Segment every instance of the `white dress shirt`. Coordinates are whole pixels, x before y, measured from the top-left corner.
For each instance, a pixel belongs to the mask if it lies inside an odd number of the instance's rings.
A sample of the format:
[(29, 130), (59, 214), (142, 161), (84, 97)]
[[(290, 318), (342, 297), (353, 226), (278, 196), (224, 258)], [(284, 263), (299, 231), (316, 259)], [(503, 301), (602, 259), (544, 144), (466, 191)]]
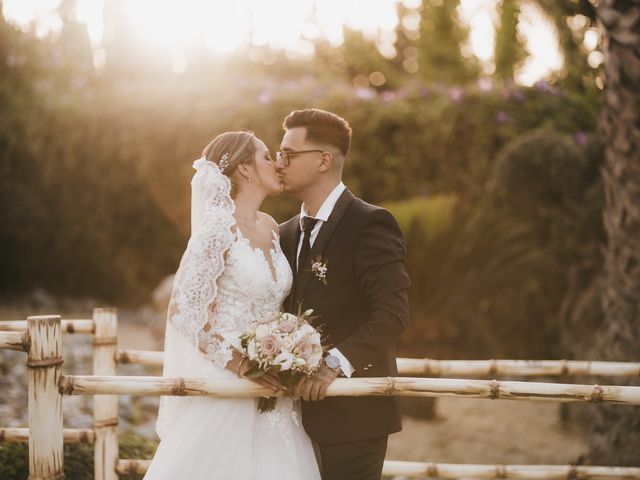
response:
[[(312, 247), (323, 224), (327, 221), (333, 210), (338, 199), (346, 188), (342, 180), (332, 191), (327, 197), (319, 209), (314, 218), (318, 220), (310, 233), (309, 242)], [(339, 359), (342, 372), (348, 377), (352, 375), (354, 368), (347, 358), (336, 348), (333, 348), (328, 351)], [(303, 203), (301, 207), (300, 218), (300, 225), (301, 231), (303, 218), (309, 216)], [(302, 232), (298, 243), (296, 259), (298, 259), (300, 254), (305, 233)], [(296, 260), (296, 265), (299, 263)]]

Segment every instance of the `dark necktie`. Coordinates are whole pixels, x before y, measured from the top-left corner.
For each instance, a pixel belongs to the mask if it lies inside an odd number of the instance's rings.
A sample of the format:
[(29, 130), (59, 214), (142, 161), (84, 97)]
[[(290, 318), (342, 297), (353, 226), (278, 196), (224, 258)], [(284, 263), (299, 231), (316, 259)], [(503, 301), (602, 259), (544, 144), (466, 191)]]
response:
[(311, 249), (310, 240), (311, 232), (318, 221), (318, 219), (306, 216), (302, 220), (302, 224), (303, 240), (297, 264), (297, 271), (298, 275), (302, 274), (307, 268), (310, 268), (310, 253)]

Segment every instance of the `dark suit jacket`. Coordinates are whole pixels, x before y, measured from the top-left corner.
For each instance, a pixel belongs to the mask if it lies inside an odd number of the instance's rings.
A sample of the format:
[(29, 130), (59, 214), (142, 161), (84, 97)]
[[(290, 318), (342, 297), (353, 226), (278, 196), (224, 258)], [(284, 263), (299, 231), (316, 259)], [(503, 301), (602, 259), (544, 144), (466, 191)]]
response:
[[(345, 190), (338, 200), (330, 217), (321, 227), (311, 250), (311, 259), (321, 256), (321, 260), (327, 263), (326, 285), (310, 271), (310, 266), (301, 265), (297, 277), (295, 271), (295, 257), (300, 236), (299, 214), (280, 226), (280, 243), (294, 272), (294, 287), (291, 294), (285, 301), (285, 310), (297, 314), (299, 302), (303, 309), (312, 308), (318, 317), (314, 322), (315, 327), (320, 325), (324, 343), (330, 348), (337, 347), (355, 368), (354, 377), (384, 377), (397, 375), (394, 342), (408, 323), (409, 315), (407, 292), (410, 282), (404, 266), (405, 243), (397, 221), (387, 210), (367, 203), (355, 197), (349, 190)], [(335, 443), (381, 436), (401, 430), (401, 421), (396, 397), (328, 397), (318, 402), (302, 402), (302, 421), (307, 432), (317, 443)]]

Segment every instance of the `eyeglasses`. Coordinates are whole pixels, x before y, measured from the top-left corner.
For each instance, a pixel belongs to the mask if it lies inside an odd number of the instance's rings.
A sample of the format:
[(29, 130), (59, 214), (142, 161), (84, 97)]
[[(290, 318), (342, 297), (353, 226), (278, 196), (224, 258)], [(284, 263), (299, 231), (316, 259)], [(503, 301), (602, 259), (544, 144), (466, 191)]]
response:
[(294, 151), (290, 150), (280, 151), (275, 152), (277, 161), (283, 161), (287, 168), (290, 164), (291, 158), (296, 155), (306, 153), (317, 152), (321, 153), (325, 151), (323, 150), (313, 149), (315, 150)]

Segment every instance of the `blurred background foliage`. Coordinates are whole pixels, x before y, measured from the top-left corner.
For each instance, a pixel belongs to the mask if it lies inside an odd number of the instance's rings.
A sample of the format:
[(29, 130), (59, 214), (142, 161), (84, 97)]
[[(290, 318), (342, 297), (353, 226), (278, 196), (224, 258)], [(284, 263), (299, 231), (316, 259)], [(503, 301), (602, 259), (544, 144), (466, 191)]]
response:
[[(318, 106), (346, 117), (354, 129), (353, 145), (344, 178), (348, 186), (366, 201), (385, 205), (397, 216), (407, 238), (407, 266), (413, 281), (411, 293), (412, 323), (399, 344), (400, 354), (448, 358), (497, 357), (544, 358), (571, 357), (573, 351), (558, 333), (565, 326), (568, 312), (585, 291), (586, 282), (576, 282), (583, 272), (596, 271), (603, 237), (601, 214), (603, 200), (599, 172), (603, 153), (594, 134), (599, 103), (599, 66), (584, 47), (585, 34), (593, 27), (593, 12), (587, 1), (534, 2), (555, 25), (565, 67), (530, 87), (514, 83), (515, 73), (528, 56), (518, 26), (522, 1), (502, 0), (495, 5), (499, 22), (496, 33), (494, 67), (488, 72), (465, 48), (469, 32), (456, 16), (457, 1), (426, 1), (414, 8), (398, 4), (401, 21), (395, 35), (395, 55), (385, 54), (360, 32), (346, 31), (342, 45), (316, 40), (314, 60), (294, 59), (263, 46), (254, 61), (242, 55), (195, 62), (183, 75), (161, 73), (153, 58), (134, 57), (125, 37), (116, 36), (105, 45), (106, 59), (102, 68), (94, 68), (88, 32), (74, 17), (68, 0), (58, 10), (63, 23), (59, 34), (41, 38), (0, 19), (0, 295), (6, 301), (40, 288), (56, 296), (88, 297), (117, 306), (148, 303), (151, 291), (176, 269), (189, 233), (189, 182), (193, 171), (190, 165), (213, 136), (223, 131), (249, 127), (274, 150), (279, 146), (282, 118), (293, 109)], [(288, 197), (269, 198), (264, 208), (281, 222), (297, 212), (300, 206)]]

